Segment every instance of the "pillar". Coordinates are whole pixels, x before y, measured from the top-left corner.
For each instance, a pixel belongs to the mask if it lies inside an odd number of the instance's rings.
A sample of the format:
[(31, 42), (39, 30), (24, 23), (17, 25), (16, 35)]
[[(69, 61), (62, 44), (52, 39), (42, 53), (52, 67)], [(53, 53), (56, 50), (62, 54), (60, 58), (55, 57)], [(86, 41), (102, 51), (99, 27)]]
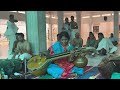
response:
[(89, 22), (89, 32), (93, 32), (93, 22), (92, 15), (90, 15)]
[(119, 37), (119, 11), (114, 11), (114, 34), (118, 39)]
[(78, 25), (78, 31), (80, 34), (81, 36), (81, 11), (76, 11), (76, 21)]
[(57, 11), (58, 21), (58, 32), (59, 34), (62, 30), (63, 24), (64, 23), (63, 20), (64, 16), (63, 18), (63, 11)]
[(50, 30), (50, 41), (52, 46), (53, 42), (52, 44), (53, 41), (53, 37), (52, 24), (52, 20), (51, 16), (52, 18), (52, 14), (53, 13), (49, 12), (50, 18), (49, 18)]
[(27, 32), (26, 30), (27, 36), (27, 40), (30, 42), (32, 51), (34, 55), (38, 55), (39, 53), (47, 50), (46, 39), (46, 22), (45, 11), (26, 11), (26, 28)]

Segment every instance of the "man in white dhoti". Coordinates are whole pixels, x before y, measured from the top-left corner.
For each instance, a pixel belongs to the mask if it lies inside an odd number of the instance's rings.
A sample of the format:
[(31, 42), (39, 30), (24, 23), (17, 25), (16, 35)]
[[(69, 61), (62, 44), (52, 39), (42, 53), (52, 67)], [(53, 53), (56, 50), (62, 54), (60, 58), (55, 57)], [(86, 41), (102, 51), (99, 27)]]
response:
[(104, 38), (104, 35), (102, 33), (98, 33), (98, 35), (99, 41), (98, 46), (96, 50), (100, 51), (100, 52), (104, 53), (104, 50), (107, 50), (105, 52), (107, 53), (105, 54), (110, 53), (115, 53), (113, 52), (117, 51), (117, 47), (113, 45), (110, 39), (108, 38)]
[(15, 40), (16, 40), (16, 38), (15, 34), (17, 33), (18, 29), (18, 28), (15, 23), (15, 22), (19, 22), (18, 21), (14, 19), (14, 15), (10, 15), (9, 18), (9, 20), (7, 22), (7, 28), (5, 34), (4, 32), (4, 36), (6, 36), (6, 37), (9, 41), (9, 49), (8, 54), (9, 56), (12, 52), (13, 45)]
[(15, 51), (14, 49), (15, 52), (11, 55), (7, 58), (9, 59), (16, 59), (25, 60), (25, 59), (29, 60), (32, 56), (30, 45), (28, 41), (24, 39), (24, 34), (23, 33), (19, 33), (18, 38), (19, 42), (17, 43), (17, 47)]
[(74, 16), (71, 16), (70, 28), (71, 30), (71, 39), (72, 41), (75, 37), (76, 32), (78, 32), (78, 25), (74, 20)]

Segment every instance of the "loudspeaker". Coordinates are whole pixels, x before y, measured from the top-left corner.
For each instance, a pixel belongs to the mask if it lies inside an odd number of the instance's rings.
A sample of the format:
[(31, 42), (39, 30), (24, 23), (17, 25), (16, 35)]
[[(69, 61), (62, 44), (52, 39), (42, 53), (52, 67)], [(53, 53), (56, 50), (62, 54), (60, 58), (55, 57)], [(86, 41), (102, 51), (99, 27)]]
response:
[(104, 16), (104, 21), (107, 21), (107, 16)]

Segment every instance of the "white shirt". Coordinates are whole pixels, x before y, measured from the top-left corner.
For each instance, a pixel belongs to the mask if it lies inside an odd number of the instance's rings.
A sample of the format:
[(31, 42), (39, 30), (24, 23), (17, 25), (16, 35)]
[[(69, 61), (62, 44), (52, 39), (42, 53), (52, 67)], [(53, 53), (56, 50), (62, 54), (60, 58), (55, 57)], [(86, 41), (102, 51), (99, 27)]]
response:
[(104, 38), (99, 42), (98, 47), (96, 50), (101, 50), (103, 48), (107, 50), (107, 53), (114, 53), (112, 52), (117, 51), (117, 47), (113, 45), (111, 41), (109, 40), (111, 39), (105, 38)]
[(68, 23), (64, 23), (63, 28), (67, 31), (71, 30), (70, 29), (70, 25)]
[(13, 23), (9, 21), (7, 21), (7, 28), (5, 34), (4, 33), (5, 36), (12, 35), (16, 33), (17, 33), (18, 29), (18, 28), (15, 23)]

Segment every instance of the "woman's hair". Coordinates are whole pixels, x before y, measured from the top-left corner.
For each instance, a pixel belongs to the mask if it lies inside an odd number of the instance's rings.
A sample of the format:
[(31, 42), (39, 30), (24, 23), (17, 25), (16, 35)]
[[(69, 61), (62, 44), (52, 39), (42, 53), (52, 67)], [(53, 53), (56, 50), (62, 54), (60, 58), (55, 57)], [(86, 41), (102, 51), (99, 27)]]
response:
[(93, 35), (94, 37), (94, 33), (93, 32), (89, 32), (89, 35)]
[(69, 40), (70, 40), (70, 36), (69, 36), (68, 32), (64, 31), (62, 31), (59, 35), (60, 40), (63, 36), (65, 37)]
[(93, 34), (93, 32), (89, 32), (89, 34)]
[(57, 36), (58, 38), (60, 34), (57, 34)]
[(98, 35), (102, 36), (104, 39), (104, 37), (103, 33), (98, 33)]

